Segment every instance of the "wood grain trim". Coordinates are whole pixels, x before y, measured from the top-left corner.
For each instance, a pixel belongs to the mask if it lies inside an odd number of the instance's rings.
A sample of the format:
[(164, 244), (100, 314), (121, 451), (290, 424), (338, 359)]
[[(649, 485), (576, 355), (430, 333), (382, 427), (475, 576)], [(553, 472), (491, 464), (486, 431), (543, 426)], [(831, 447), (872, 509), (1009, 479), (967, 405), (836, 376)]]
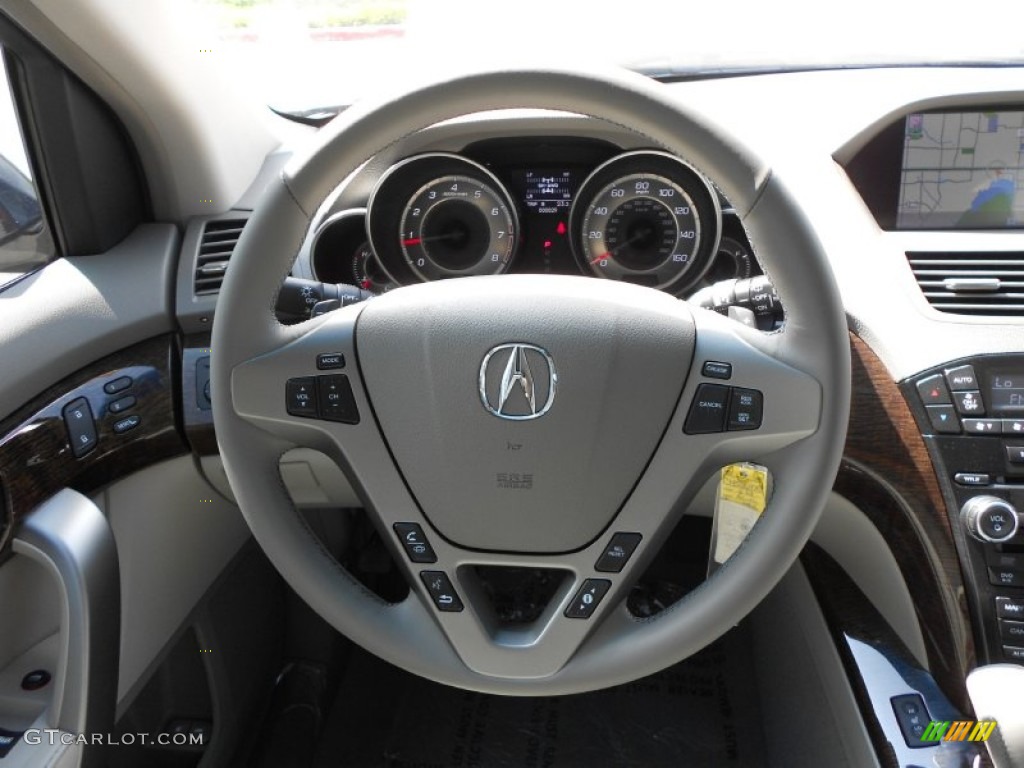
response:
[(917, 617), (923, 633), (931, 671), (943, 691), (961, 711), (970, 711), (964, 681), (976, 658), (960, 563), (955, 547), (951, 525), (932, 462), (907, 401), (881, 361), (862, 339), (851, 334), (852, 388), (850, 421), (843, 461), (833, 489), (863, 510), (888, 542), (916, 605)]
[[(0, 491), (4, 496), (6, 519), (0, 519), (0, 555), (5, 552), (20, 520), (44, 500), (63, 487), (89, 493), (130, 472), (188, 451), (176, 427), (174, 406), (176, 369), (173, 363), (173, 337), (161, 336), (120, 351), (76, 373), (42, 393), (0, 424)], [(74, 458), (61, 412), (67, 404), (79, 397), (87, 398), (95, 418), (98, 442), (90, 453), (80, 458)], [(117, 415), (108, 413), (108, 403), (130, 393), (138, 400), (133, 407)], [(122, 434), (115, 434), (112, 427), (116, 420), (132, 414), (142, 417), (139, 426)], [(104, 392), (103, 385), (124, 375), (134, 380), (131, 388), (113, 395)]]

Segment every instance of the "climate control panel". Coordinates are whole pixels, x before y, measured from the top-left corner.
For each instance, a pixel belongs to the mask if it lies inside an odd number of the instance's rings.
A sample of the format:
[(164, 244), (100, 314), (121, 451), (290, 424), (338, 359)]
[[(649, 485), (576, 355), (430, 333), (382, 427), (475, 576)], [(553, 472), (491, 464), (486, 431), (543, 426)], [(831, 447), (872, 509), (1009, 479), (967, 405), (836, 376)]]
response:
[(985, 662), (1013, 661), (1024, 663), (1024, 514), (1024, 385), (1024, 355), (990, 355), (955, 361), (917, 376), (902, 385), (935, 464), (946, 501), (968, 591), (979, 652)]

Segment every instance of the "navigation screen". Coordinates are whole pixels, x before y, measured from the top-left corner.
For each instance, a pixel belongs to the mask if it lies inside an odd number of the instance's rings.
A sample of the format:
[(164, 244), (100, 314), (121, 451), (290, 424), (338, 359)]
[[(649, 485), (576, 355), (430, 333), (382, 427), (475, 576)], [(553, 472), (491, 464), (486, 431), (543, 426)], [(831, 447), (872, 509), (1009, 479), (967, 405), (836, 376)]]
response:
[(989, 112), (926, 113), (911, 114), (906, 119), (897, 224), (899, 229), (968, 229), (1024, 227), (1024, 111), (993, 111)]
[(990, 379), (990, 403), (992, 412), (996, 414), (1024, 414), (1024, 371), (1015, 371), (1011, 372), (993, 372)]
[(525, 176), (526, 187), (524, 197), (526, 207), (538, 213), (545, 214), (561, 213), (567, 216), (571, 206), (574, 192), (571, 171), (562, 171), (548, 172), (526, 171)]

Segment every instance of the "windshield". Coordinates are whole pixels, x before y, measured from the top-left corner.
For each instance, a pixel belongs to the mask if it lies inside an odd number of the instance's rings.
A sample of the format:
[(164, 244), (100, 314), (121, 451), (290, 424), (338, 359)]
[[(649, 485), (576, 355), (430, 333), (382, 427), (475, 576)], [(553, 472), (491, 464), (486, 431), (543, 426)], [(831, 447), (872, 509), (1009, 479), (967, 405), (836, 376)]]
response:
[(192, 0), (190, 21), (241, 87), (255, 89), (257, 98), (281, 111), (302, 111), (346, 105), (380, 87), (397, 86), (405, 76), (431, 69), (474, 68), (494, 60), (542, 63), (562, 60), (579, 65), (591, 60), (620, 64), (652, 74), (687, 74), (752, 69), (784, 69), (910, 63), (1003, 63), (1024, 61), (1024, 38), (1015, 33), (1024, 17), (1020, 3), (996, 3), (973, 7), (960, 1), (932, 0), (920, 3), (867, 0), (849, 5), (788, 0), (741, 0), (695, 3), (672, 0), (517, 0), (503, 3), (484, 0)]

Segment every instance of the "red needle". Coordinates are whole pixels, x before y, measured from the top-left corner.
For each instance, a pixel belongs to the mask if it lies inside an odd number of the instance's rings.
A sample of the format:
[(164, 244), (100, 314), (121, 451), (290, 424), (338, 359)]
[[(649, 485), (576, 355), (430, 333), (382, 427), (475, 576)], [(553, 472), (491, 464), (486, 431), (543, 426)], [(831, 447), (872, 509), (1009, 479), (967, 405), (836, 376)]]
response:
[(421, 238), (410, 238), (408, 239), (404, 239), (402, 242), (404, 246), (413, 246), (421, 244)]
[(591, 260), (590, 264), (592, 265), (596, 264), (602, 260), (611, 258), (611, 254), (607, 252), (600, 255), (592, 260)]

